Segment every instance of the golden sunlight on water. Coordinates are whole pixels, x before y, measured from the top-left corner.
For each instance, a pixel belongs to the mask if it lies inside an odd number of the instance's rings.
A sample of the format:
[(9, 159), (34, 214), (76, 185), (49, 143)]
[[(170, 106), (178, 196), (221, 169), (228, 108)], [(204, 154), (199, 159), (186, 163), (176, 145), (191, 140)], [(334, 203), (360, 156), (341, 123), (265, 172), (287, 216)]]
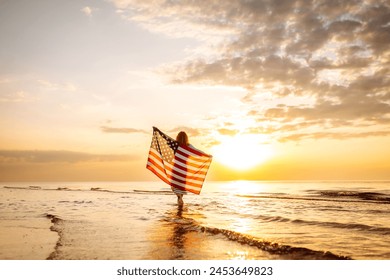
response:
[(238, 181), (232, 181), (225, 184), (224, 188), (226, 188), (229, 192), (234, 194), (237, 195), (244, 195), (248, 194), (259, 193), (267, 191), (269, 191), (270, 185), (264, 184), (259, 183), (261, 182), (254, 181), (250, 181), (240, 180)]
[(233, 220), (232, 219), (231, 224), (226, 228), (229, 228), (234, 231), (241, 233), (247, 233), (252, 229), (254, 225), (253, 224), (250, 220), (242, 218), (237, 218)]

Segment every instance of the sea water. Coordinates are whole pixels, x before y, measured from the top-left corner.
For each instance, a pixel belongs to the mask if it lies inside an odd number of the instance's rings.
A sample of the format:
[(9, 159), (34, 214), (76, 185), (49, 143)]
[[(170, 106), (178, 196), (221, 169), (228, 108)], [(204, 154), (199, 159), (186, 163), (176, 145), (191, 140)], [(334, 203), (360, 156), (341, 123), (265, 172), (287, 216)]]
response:
[(0, 235), (4, 241), (0, 245), (0, 259), (220, 259), (390, 259), (390, 181), (333, 181), (329, 182), (305, 181), (278, 182), (250, 181), (205, 182), (201, 195), (188, 194), (184, 198), (184, 207), (178, 207), (175, 195), (166, 184), (156, 182), (101, 182), (3, 183), (0, 187)]

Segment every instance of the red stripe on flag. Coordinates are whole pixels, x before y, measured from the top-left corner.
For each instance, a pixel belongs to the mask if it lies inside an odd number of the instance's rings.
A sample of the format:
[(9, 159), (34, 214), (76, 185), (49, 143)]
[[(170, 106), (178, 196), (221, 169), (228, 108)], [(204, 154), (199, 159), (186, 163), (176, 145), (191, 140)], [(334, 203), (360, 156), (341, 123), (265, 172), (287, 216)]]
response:
[[(207, 172), (203, 171), (200, 169), (195, 171), (185, 167), (178, 164), (174, 164), (173, 167), (174, 169), (181, 170), (187, 173), (190, 173), (202, 175), (206, 175)], [(175, 160), (177, 160), (176, 158)]]
[(204, 155), (198, 155), (194, 154), (190, 151), (182, 147), (179, 147), (177, 151), (177, 153), (181, 154), (193, 160), (197, 161), (201, 161), (209, 159), (211, 157)]
[[(203, 178), (189, 177), (187, 171), (187, 174), (183, 174), (176, 171), (165, 165), (163, 160), (159, 161), (162, 165), (164, 165), (164, 168), (157, 163), (153, 158), (149, 158), (147, 162), (151, 164), (146, 166), (148, 167), (147, 168), (157, 175), (157, 176), (165, 182), (169, 184), (171, 184), (172, 180), (178, 181), (180, 183), (195, 187), (202, 187), (202, 184), (204, 180), (204, 176)], [(166, 170), (170, 171), (171, 175), (167, 174)], [(197, 181), (199, 183), (195, 183), (188, 180)], [(153, 151), (149, 154), (154, 155)]]
[(179, 147), (192, 153), (198, 156), (205, 156), (210, 157), (210, 156), (206, 154), (201, 152), (202, 151), (196, 150), (194, 149), (189, 146), (180, 145)]
[(199, 163), (197, 163), (189, 162), (188, 159), (183, 158), (176, 155), (175, 158), (175, 160), (182, 163), (195, 168), (202, 168), (205, 164), (209, 163), (204, 161), (199, 161)]
[(164, 177), (159, 174), (157, 170), (156, 172), (155, 168), (154, 170), (155, 166), (147, 165), (147, 169), (149, 169), (151, 171), (163, 181), (168, 184), (169, 184), (171, 183), (167, 180), (168, 179)]

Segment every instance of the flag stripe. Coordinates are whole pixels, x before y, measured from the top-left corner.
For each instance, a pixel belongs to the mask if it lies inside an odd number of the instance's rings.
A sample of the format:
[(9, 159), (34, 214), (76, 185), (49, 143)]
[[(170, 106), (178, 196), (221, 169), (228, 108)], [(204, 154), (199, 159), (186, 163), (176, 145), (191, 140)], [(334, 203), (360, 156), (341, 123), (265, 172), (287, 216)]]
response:
[(189, 154), (196, 157), (196, 156), (200, 157), (202, 156), (211, 157), (203, 153), (188, 146), (182, 147), (184, 146), (179, 146), (179, 150), (181, 149), (185, 151)]
[(202, 184), (193, 184), (186, 181), (177, 180), (177, 178), (173, 179), (172, 177), (167, 177), (170, 179), (168, 180), (165, 173), (158, 168), (154, 169), (152, 165), (152, 163), (148, 162), (147, 168), (150, 170), (162, 180), (168, 184), (172, 185), (173, 186), (182, 190), (189, 189), (197, 191), (200, 191)]
[(210, 158), (210, 156), (206, 155), (200, 155), (200, 156), (193, 153), (189, 150), (187, 150), (191, 148), (189, 147), (181, 147), (180, 145), (177, 151), (177, 152), (184, 155), (189, 158), (190, 158), (195, 161), (200, 161), (209, 160)]
[(153, 165), (149, 163), (148, 162), (147, 168), (150, 170), (163, 181), (168, 184), (170, 184), (170, 183), (165, 176), (164, 176), (159, 172), (162, 172), (158, 169), (155, 169)]
[(188, 157), (179, 153), (178, 151), (176, 154), (176, 159), (181, 159), (181, 161), (182, 161), (196, 168), (196, 167), (200, 166), (205, 162), (204, 160), (200, 161), (195, 161)]
[(184, 160), (189, 163), (193, 164), (194, 165), (200, 165), (204, 163), (205, 162), (209, 162), (210, 160), (209, 158), (205, 157), (200, 157), (194, 158), (193, 156), (189, 155), (186, 153), (180, 150), (180, 148), (179, 148), (175, 155), (175, 158), (180, 158)]
[(204, 177), (187, 176), (183, 177), (183, 174), (177, 174), (174, 169), (167, 167), (166, 163), (164, 168), (164, 162), (162, 159), (158, 158), (152, 153), (151, 152), (151, 157), (149, 157), (148, 162), (148, 166), (154, 166), (152, 167), (156, 169), (156, 172), (158, 169), (159, 174), (165, 178), (164, 182), (170, 182), (174, 179), (178, 182), (185, 184), (188, 183), (188, 185), (196, 187), (201, 187), (204, 180)]
[(198, 175), (197, 173), (193, 173), (183, 170), (177, 166), (171, 164), (162, 160), (162, 158), (157, 154), (156, 153), (154, 149), (150, 149), (150, 155), (148, 161), (152, 161), (154, 165), (155, 164), (159, 166), (157, 167), (163, 172), (167, 172), (173, 173), (179, 176), (186, 176), (187, 178), (197, 180), (195, 179), (202, 180), (203, 182), (204, 177), (202, 174)]
[(169, 179), (165, 171), (158, 162), (156, 162), (152, 159), (151, 158), (148, 162), (149, 165), (153, 167), (153, 170), (154, 168), (157, 172), (157, 170), (166, 176), (163, 176), (167, 179)]
[(179, 158), (175, 158), (174, 165), (175, 168), (178, 164), (178, 167), (182, 167), (186, 170), (184, 171), (193, 172), (197, 172), (197, 171), (205, 166), (207, 166), (208, 168), (209, 163), (204, 163), (200, 165), (197, 165), (189, 163), (184, 160)]
[(196, 179), (204, 181), (204, 175), (206, 174), (207, 170), (203, 170), (209, 167), (208, 166), (208, 165), (202, 170), (199, 170), (195, 172), (191, 172), (191, 170), (187, 170), (183, 167), (176, 164), (173, 165), (169, 163), (164, 161), (155, 153), (154, 154), (151, 150), (151, 155), (149, 160), (153, 163), (158, 166), (158, 167), (161, 171), (166, 173), (168, 171), (175, 174), (179, 176), (186, 176), (187, 178), (196, 180)]
[(184, 174), (185, 172), (185, 174), (189, 173), (202, 175), (206, 175), (206, 172), (201, 170), (202, 169), (196, 169), (190, 168), (184, 164), (177, 161), (175, 161), (174, 164), (166, 163), (165, 165), (171, 169), (172, 169)]

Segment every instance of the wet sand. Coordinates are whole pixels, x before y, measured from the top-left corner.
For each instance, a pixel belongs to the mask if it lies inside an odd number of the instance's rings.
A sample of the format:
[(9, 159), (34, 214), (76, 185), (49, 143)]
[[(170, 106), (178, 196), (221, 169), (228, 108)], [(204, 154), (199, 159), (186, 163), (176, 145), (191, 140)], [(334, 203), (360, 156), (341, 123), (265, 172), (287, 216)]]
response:
[(54, 232), (50, 231), (51, 224), (49, 220), (42, 218), (41, 219), (31, 220), (0, 220), (0, 259), (29, 260), (33, 260), (46, 259), (51, 253), (58, 239), (58, 235)]

